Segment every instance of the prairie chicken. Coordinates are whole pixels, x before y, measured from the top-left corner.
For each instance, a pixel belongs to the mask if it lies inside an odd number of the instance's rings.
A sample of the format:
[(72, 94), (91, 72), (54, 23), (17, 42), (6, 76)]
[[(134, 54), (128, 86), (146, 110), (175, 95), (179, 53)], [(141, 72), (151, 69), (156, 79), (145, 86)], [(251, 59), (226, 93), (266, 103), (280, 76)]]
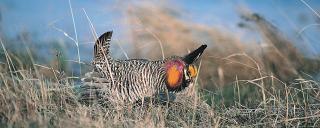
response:
[(183, 57), (176, 56), (172, 56), (163, 60), (152, 61), (141, 59), (118, 60), (111, 57), (109, 48), (112, 35), (112, 31), (109, 31), (100, 36), (96, 42), (95, 41), (94, 50), (93, 71), (85, 74), (85, 76), (82, 80), (81, 92), (80, 97), (82, 101), (87, 101), (89, 102), (94, 100), (100, 102), (108, 101), (114, 103), (132, 103), (147, 97), (153, 97), (163, 92), (177, 93), (192, 85), (197, 74), (197, 69), (193, 63), (201, 56), (207, 45), (200, 46), (199, 48)]

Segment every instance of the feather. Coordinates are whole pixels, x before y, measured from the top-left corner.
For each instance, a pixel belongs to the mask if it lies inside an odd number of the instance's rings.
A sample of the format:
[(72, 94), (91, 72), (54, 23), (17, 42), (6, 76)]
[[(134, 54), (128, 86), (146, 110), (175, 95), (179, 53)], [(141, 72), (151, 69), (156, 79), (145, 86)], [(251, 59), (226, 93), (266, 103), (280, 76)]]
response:
[(94, 62), (98, 62), (103, 61), (107, 59), (108, 60), (110, 60), (111, 56), (110, 58), (110, 50), (109, 52), (110, 43), (113, 31), (109, 31), (100, 36), (96, 42), (95, 41), (94, 50)]

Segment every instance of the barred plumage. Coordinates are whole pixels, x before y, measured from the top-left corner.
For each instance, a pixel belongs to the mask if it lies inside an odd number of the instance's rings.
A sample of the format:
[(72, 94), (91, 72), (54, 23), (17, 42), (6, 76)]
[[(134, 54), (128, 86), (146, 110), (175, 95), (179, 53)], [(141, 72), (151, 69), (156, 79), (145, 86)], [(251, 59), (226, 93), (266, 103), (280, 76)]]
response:
[(146, 97), (152, 97), (167, 90), (171, 92), (178, 92), (193, 84), (196, 71), (196, 69), (193, 64), (201, 55), (207, 45), (203, 45), (194, 51), (184, 57), (173, 56), (165, 59), (164, 60), (152, 61), (141, 59), (120, 60), (114, 59), (110, 56), (109, 48), (112, 35), (112, 31), (109, 31), (100, 36), (96, 42), (94, 48), (94, 58), (93, 62), (94, 70), (86, 74), (82, 80), (83, 82), (81, 96), (81, 100), (88, 101), (96, 100), (100, 102), (104, 102), (107, 101), (113, 103), (131, 103)]

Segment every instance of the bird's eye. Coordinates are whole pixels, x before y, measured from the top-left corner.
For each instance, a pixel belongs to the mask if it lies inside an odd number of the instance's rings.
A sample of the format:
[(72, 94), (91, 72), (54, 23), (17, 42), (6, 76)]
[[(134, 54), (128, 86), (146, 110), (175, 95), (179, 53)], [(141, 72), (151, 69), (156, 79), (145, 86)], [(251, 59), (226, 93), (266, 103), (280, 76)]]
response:
[(197, 70), (195, 66), (193, 65), (189, 65), (188, 68), (188, 72), (192, 78), (196, 77), (197, 73)]

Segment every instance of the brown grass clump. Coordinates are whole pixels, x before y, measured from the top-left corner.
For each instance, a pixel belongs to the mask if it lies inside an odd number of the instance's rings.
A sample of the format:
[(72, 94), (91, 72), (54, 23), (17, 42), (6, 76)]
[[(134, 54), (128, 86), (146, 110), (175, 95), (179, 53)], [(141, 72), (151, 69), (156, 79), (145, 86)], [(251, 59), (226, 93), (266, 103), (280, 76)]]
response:
[[(1, 73), (1, 77), (2, 79), (0, 89), (0, 126), (3, 127), (141, 127), (145, 126), (156, 127), (176, 127), (195, 126), (208, 127), (213, 125), (215, 116), (212, 109), (205, 103), (199, 99), (189, 98), (185, 98), (184, 102), (171, 103), (167, 106), (159, 105), (154, 106), (152, 105), (148, 106), (133, 105), (113, 107), (106, 107), (99, 104), (95, 104), (87, 106), (78, 102), (76, 89), (76, 85), (69, 83), (64, 84), (54, 83), (45, 79), (34, 77), (21, 71), (15, 73), (12, 77), (9, 74)], [(17, 77), (18, 74), (25, 76), (23, 77)]]

